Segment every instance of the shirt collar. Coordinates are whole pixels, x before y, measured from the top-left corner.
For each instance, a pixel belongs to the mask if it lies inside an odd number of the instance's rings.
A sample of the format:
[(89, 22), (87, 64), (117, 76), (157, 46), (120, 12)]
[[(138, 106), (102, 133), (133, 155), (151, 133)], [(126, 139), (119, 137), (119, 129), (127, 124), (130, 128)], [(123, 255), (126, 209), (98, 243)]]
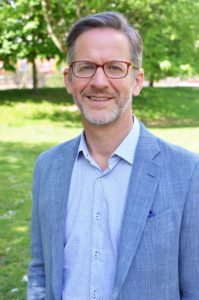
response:
[(122, 158), (128, 162), (128, 163), (133, 164), (135, 153), (139, 137), (140, 131), (140, 125), (136, 117), (134, 115), (134, 122), (132, 127), (130, 131), (123, 141), (122, 142), (114, 152), (112, 156), (115, 155), (116, 155)]
[[(123, 159), (127, 161), (129, 164), (133, 164), (136, 149), (139, 137), (140, 131), (140, 125), (136, 117), (134, 115), (134, 122), (132, 127), (129, 133), (128, 134), (111, 156), (111, 157), (118, 156)], [(77, 155), (77, 159), (80, 155), (82, 153), (88, 160), (92, 160), (92, 158), (89, 152), (86, 142), (85, 136), (83, 131), (81, 135), (81, 137)]]
[(84, 132), (84, 129), (81, 135), (80, 142), (80, 144), (79, 145), (77, 157), (81, 157), (80, 156), (82, 153), (87, 159), (91, 160), (91, 156), (87, 146), (86, 140)]

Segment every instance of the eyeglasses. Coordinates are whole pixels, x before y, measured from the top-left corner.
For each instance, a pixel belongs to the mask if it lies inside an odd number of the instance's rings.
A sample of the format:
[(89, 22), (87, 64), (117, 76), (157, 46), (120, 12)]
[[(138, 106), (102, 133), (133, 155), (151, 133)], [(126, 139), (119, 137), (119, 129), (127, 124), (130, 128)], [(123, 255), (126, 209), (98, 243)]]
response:
[(69, 68), (71, 69), (74, 76), (80, 78), (90, 78), (94, 76), (96, 72), (99, 67), (103, 69), (104, 73), (108, 78), (117, 79), (126, 77), (128, 73), (129, 68), (131, 65), (134, 69), (138, 69), (140, 68), (130, 62), (122, 61), (110, 61), (100, 65), (93, 62), (87, 61), (75, 61), (71, 63), (70, 62)]

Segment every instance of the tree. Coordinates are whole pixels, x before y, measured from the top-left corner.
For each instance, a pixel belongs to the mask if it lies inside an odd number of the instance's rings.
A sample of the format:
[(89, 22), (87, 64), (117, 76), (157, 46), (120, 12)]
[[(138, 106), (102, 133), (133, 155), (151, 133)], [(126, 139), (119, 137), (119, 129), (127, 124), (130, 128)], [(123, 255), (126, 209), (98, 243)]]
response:
[(106, 6), (107, 2), (106, 0), (89, 0), (91, 1), (83, 0), (75, 0), (69, 1), (65, 0), (61, 1), (53, 0), (40, 0), (41, 2), (43, 15), (45, 19), (47, 26), (48, 33), (57, 47), (60, 51), (66, 53), (66, 39), (69, 29), (76, 20), (82, 16), (86, 15), (93, 12), (100, 11), (104, 10)]
[(199, 24), (198, 20), (199, 10), (199, 4), (198, 0), (104, 0), (64, 0), (60, 1), (54, 0), (29, 0), (28, 5), (26, 0), (15, 0), (17, 8), (15, 12), (9, 5), (0, 6), (0, 59), (4, 60), (7, 66), (11, 65), (11, 61), (15, 60), (19, 57), (25, 57), (34, 64), (34, 60), (38, 56), (50, 57), (54, 55), (58, 55), (63, 58), (66, 54), (66, 39), (69, 29), (74, 22), (81, 16), (106, 10), (118, 11), (125, 14), (130, 22), (134, 27), (140, 31), (144, 41), (144, 66), (146, 78), (149, 79), (150, 85), (156, 80), (169, 76), (190, 76), (199, 73)]
[(199, 38), (199, 25), (198, 20), (199, 10), (198, 1), (192, 0), (188, 1), (178, 0), (174, 1), (167, 0), (163, 1), (149, 1), (148, 12), (148, 16), (145, 20), (140, 29), (143, 35), (145, 47), (144, 56), (144, 68), (151, 85), (153, 85), (154, 80), (158, 80), (167, 76), (191, 76), (199, 71), (198, 67), (195, 63), (199, 56), (199, 50), (196, 46), (196, 42)]
[(115, 10), (124, 13), (128, 19), (142, 34), (144, 41), (144, 67), (146, 76), (152, 86), (154, 81), (168, 76), (175, 76), (192, 75), (199, 71), (198, 64), (195, 63), (199, 56), (199, 48), (196, 46), (199, 39), (199, 24), (198, 20), (199, 10), (199, 5), (198, 0), (144, 0), (114, 0), (110, 1), (104, 0), (100, 1), (96, 0), (87, 1), (83, 0), (76, 0), (70, 1), (64, 0), (60, 1), (52, 0), (41, 0), (44, 18), (47, 24), (48, 32), (58, 49), (65, 54), (66, 50), (65, 41), (70, 26), (81, 16), (105, 10)]
[(33, 87), (36, 88), (37, 86), (37, 74), (36, 65), (35, 61), (37, 57), (44, 57), (48, 58), (53, 57), (56, 55), (61, 55), (57, 48), (49, 37), (46, 31), (46, 25), (42, 13), (40, 2), (39, 0), (30, 0), (27, 5), (27, 1), (23, 0), (16, 0), (16, 10), (13, 10), (13, 8), (7, 5), (0, 8), (0, 59), (4, 61), (4, 65), (6, 69), (12, 68), (17, 59), (22, 58), (26, 58), (32, 64), (33, 76)]

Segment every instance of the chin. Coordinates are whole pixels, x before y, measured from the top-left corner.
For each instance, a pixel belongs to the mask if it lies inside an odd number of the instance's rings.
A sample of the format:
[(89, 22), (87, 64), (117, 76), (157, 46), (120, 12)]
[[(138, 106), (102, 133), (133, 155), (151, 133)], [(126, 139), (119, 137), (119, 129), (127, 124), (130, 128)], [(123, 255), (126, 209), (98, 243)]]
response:
[(119, 119), (120, 113), (119, 115), (118, 111), (114, 111), (108, 114), (100, 115), (102, 116), (98, 115), (96, 116), (92, 115), (85, 111), (82, 111), (82, 115), (85, 120), (89, 123), (93, 125), (97, 125), (100, 126), (104, 125), (108, 125), (114, 122), (118, 119)]

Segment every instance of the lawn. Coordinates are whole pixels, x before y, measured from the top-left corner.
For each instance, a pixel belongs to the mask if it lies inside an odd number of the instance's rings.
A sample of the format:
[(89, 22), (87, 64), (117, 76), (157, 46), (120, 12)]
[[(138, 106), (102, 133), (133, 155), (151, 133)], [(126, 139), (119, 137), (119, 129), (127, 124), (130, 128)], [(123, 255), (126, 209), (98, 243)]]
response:
[[(25, 293), (27, 268), (30, 257), (29, 252), (29, 232), (31, 201), (31, 177), (35, 158), (42, 151), (50, 146), (71, 138), (82, 131), (80, 116), (71, 99), (63, 88), (53, 89), (24, 90), (0, 91), (0, 209), (0, 299), (5, 300), (21, 300), (25, 299)], [(140, 96), (134, 100), (134, 112), (154, 133), (167, 140), (185, 147), (195, 152), (199, 152), (199, 89), (183, 88), (145, 88)]]

